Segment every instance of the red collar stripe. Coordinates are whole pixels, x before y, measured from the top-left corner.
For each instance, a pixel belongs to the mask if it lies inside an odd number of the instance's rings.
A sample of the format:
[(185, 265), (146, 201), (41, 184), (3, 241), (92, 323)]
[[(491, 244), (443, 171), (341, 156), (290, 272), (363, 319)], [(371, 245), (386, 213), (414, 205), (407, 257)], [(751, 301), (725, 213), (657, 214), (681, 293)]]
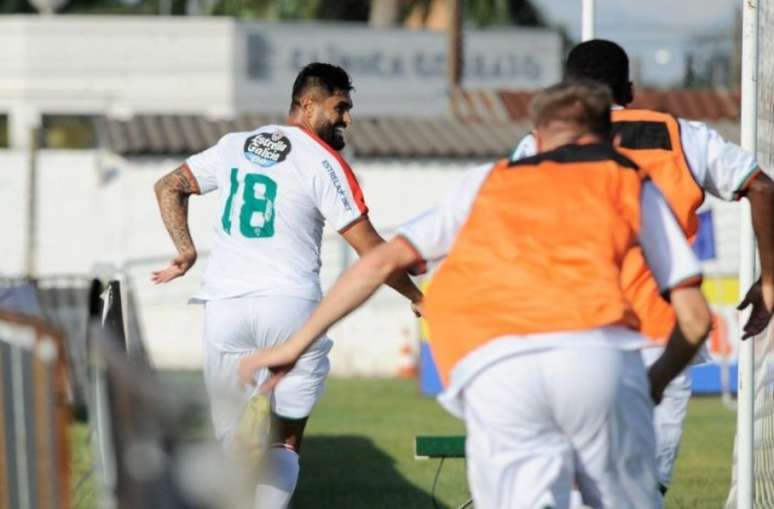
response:
[(343, 157), (327, 143), (313, 132), (301, 126), (297, 126), (304, 132), (317, 142), (337, 160), (345, 175), (355, 202), (361, 214), (366, 215), (368, 211), (362, 191), (352, 169)]

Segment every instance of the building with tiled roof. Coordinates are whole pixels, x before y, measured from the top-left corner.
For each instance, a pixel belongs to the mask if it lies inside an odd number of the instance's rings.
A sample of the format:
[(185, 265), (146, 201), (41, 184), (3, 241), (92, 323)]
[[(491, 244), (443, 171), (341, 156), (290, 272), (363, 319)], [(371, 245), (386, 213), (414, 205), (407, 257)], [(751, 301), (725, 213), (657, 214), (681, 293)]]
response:
[[(509, 153), (518, 139), (530, 130), (527, 107), (534, 92), (505, 90), (494, 91), (476, 90), (457, 92), (450, 97), (450, 114), (436, 117), (399, 115), (360, 116), (355, 112), (353, 126), (346, 132), (350, 148), (356, 158), (381, 158), (416, 159), (439, 158), (482, 159), (503, 157)], [(95, 117), (95, 129), (102, 146), (122, 156), (188, 154), (200, 151), (213, 144), (226, 132), (251, 130), (261, 125), (284, 122), (284, 115), (259, 114), (243, 115), (228, 119), (213, 119), (200, 115), (140, 115), (124, 118), (105, 116)], [(738, 141), (739, 93), (695, 90), (672, 90), (664, 91), (646, 90), (638, 93), (632, 106), (664, 111), (683, 118), (707, 121), (729, 140)]]
[[(301, 65), (314, 60), (336, 61), (351, 71), (356, 88), (353, 126), (348, 129), (346, 154), (358, 176), (376, 228), (388, 238), (399, 224), (438, 202), (463, 172), (473, 165), (507, 156), (530, 127), (527, 112), (532, 91), (505, 90), (504, 86), (534, 90), (560, 79), (561, 47), (559, 35), (549, 30), (502, 30), (465, 32), (469, 63), (463, 82), (468, 89), (449, 94), (444, 57), (448, 43), (442, 33), (372, 31), (356, 26), (314, 24), (299, 26), (239, 23), (229, 19), (112, 17), (13, 17), (0, 21), (0, 43), (25, 52), (8, 52), (0, 85), (0, 119), (7, 122), (9, 149), (0, 151), (0, 224), (5, 240), (0, 272), (16, 276), (31, 267), (35, 275), (88, 274), (97, 263), (110, 262), (122, 268), (127, 282), (134, 287), (151, 359), (163, 367), (190, 367), (199, 365), (195, 346), (200, 327), (200, 308), (184, 305), (195, 290), (212, 241), (212, 217), (219, 217), (217, 192), (190, 201), (190, 227), (201, 256), (191, 276), (161, 287), (150, 284), (149, 273), (168, 262), (173, 249), (159, 216), (152, 184), (191, 155), (212, 145), (226, 132), (250, 130), (268, 123), (283, 123), (292, 82)], [(336, 373), (393, 375), (413, 341), (415, 319), (399, 296), (386, 289), (333, 331), (338, 345), (333, 354)], [(636, 104), (711, 123), (730, 140), (738, 140), (739, 94), (697, 91), (641, 91)], [(335, 232), (326, 232), (321, 253), (323, 287), (331, 284), (355, 255)], [(718, 215), (716, 226), (724, 234), (712, 272), (723, 273), (734, 260), (733, 245), (738, 223), (728, 214)], [(43, 128), (43, 149), (33, 154), (35, 127)], [(369, 354), (362, 353), (362, 339), (368, 338)], [(61, 143), (72, 135), (79, 143)]]

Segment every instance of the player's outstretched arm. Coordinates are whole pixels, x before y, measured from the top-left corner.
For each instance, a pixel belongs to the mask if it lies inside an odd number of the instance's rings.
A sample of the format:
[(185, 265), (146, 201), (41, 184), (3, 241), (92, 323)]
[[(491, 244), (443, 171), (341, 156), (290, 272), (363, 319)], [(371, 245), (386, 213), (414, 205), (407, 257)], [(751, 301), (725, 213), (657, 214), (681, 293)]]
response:
[(709, 333), (711, 328), (711, 314), (707, 303), (698, 285), (673, 289), (670, 293), (670, 299), (677, 317), (677, 323), (669, 339), (664, 352), (658, 360), (653, 364), (648, 373), (651, 389), (651, 395), (655, 403), (659, 403), (666, 385), (687, 367), (696, 354)]
[[(352, 246), (360, 258), (378, 246), (382, 245), (385, 241), (374, 228), (369, 219), (365, 217), (341, 233), (342, 237)], [(412, 304), (413, 309), (417, 314), (421, 309), (421, 303), (423, 296), (421, 292), (411, 280), (407, 273), (399, 271), (393, 274), (385, 281), (387, 285), (391, 287), (406, 297)]]
[(307, 348), (331, 326), (364, 303), (376, 290), (398, 271), (403, 271), (418, 261), (416, 252), (405, 242), (400, 239), (394, 239), (376, 247), (368, 252), (342, 275), (299, 331), (286, 342), (273, 348), (262, 350), (240, 360), (238, 371), (239, 382), (244, 385), (253, 383), (256, 371), (265, 367), (281, 367), (294, 364)]
[(765, 329), (771, 319), (774, 308), (774, 182), (761, 171), (749, 184), (744, 194), (750, 202), (751, 206), (753, 228), (755, 232), (761, 264), (761, 277), (749, 290), (737, 309), (743, 309), (748, 306), (752, 306), (750, 317), (744, 327), (743, 339), (759, 334)]
[(153, 272), (151, 279), (156, 284), (167, 282), (183, 275), (195, 264), (197, 253), (188, 226), (188, 199), (191, 194), (199, 194), (199, 189), (196, 181), (187, 165), (183, 164), (157, 181), (154, 187), (162, 219), (177, 250), (178, 254), (166, 268)]
[(651, 395), (655, 403), (660, 402), (665, 386), (689, 364), (706, 338), (711, 328), (711, 317), (708, 305), (700, 289), (701, 267), (666, 201), (655, 185), (648, 181), (642, 186), (641, 201), (641, 227), (639, 233), (640, 244), (649, 267), (661, 290), (668, 294), (677, 318), (677, 322), (663, 354), (651, 367), (648, 373), (651, 384)]

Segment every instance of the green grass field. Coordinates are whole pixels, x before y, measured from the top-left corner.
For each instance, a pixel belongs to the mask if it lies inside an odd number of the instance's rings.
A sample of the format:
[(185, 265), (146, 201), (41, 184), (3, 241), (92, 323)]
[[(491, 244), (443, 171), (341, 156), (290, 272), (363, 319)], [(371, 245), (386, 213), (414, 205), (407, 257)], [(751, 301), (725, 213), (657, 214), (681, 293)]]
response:
[[(434, 400), (420, 397), (415, 381), (386, 379), (334, 379), (329, 381), (327, 392), (310, 420), (303, 446), (301, 476), (293, 504), (293, 508), (431, 508), (431, 489), (438, 464), (437, 460), (416, 461), (413, 455), (413, 437), (418, 434), (463, 434), (463, 423), (448, 415)], [(667, 508), (720, 508), (728, 494), (735, 414), (725, 409), (718, 398), (694, 398), (691, 404), (674, 482), (666, 503)], [(436, 492), (441, 507), (456, 507), (468, 498), (463, 460), (447, 460), (441, 472)], [(90, 462), (88, 452), (83, 445), (84, 427), (77, 424), (74, 429), (76, 471), (83, 472)], [(201, 392), (201, 380), (198, 374), (174, 375), (174, 385)], [(83, 490), (79, 508), (94, 507), (90, 485)]]

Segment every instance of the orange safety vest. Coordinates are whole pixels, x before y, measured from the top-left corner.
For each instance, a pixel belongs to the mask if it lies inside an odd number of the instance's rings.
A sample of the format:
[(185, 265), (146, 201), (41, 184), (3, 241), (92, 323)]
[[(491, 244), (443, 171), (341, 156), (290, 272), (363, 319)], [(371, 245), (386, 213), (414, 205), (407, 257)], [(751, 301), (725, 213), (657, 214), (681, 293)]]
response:
[[(679, 124), (676, 118), (668, 114), (638, 109), (620, 109), (612, 111), (613, 134), (620, 137), (619, 151), (637, 163), (660, 190), (673, 211), (688, 240), (694, 242), (698, 229), (698, 218), (696, 212), (704, 198), (704, 192), (695, 180), (686, 160), (682, 145)], [(658, 286), (651, 274), (640, 248), (636, 247), (625, 258), (622, 273), (622, 286), (641, 322), (640, 330), (646, 337), (665, 342), (676, 322), (674, 310), (661, 296)]]
[(624, 257), (636, 242), (639, 229), (641, 175), (635, 163), (617, 152), (608, 144), (567, 146), (515, 162), (503, 161), (496, 163), (480, 189), (468, 217), (446, 259), (432, 279), (425, 297), (425, 314), (430, 330), (430, 344), (442, 381), (447, 384), (451, 370), (463, 357), (491, 340), (504, 336), (571, 330), (583, 330), (614, 324), (622, 324), (637, 329), (639, 323), (621, 289), (620, 270)]

